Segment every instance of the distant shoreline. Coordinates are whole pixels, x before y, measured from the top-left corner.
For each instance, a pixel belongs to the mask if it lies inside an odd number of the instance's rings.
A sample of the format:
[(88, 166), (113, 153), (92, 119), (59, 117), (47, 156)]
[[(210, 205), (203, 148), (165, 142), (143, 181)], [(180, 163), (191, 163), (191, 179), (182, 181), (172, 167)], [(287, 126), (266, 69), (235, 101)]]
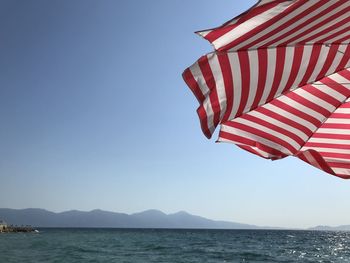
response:
[(37, 230), (31, 226), (19, 226), (21, 227), (15, 226), (8, 226), (4, 228), (0, 231), (0, 235), (2, 233), (27, 233), (38, 232), (38, 230)]
[(107, 211), (97, 209), (89, 211), (83, 211), (73, 210), (57, 213), (42, 209), (33, 208), (23, 209), (0, 208), (0, 227), (1, 221), (8, 222), (15, 226), (24, 226), (28, 225), (37, 228), (66, 228), (121, 229), (203, 229), (207, 230), (211, 229), (218, 230), (299, 230), (322, 231), (350, 231), (350, 225), (332, 226), (319, 225), (315, 227), (302, 228), (282, 227), (261, 226), (243, 223), (218, 220), (214, 220), (191, 214), (184, 211), (168, 214), (158, 210), (147, 210), (142, 212), (130, 214)]

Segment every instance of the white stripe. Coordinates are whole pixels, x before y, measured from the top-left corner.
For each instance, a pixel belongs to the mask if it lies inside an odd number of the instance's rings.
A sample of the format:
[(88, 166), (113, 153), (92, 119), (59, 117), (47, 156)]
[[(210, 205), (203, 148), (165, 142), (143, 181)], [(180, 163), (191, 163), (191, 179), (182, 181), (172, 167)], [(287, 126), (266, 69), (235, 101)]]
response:
[(341, 85), (349, 90), (350, 90), (350, 81), (339, 74), (334, 74), (330, 76), (329, 77), (329, 78), (336, 82), (341, 84)]
[[(322, 16), (317, 19), (312, 19), (312, 22), (311, 22), (305, 26), (298, 30), (290, 34), (285, 38), (281, 40), (274, 43), (273, 42), (273, 46), (277, 46), (285, 42), (287, 42), (291, 39), (295, 37), (309, 29), (313, 28), (316, 25), (335, 14), (336, 14), (341, 11), (347, 7), (349, 3), (345, 1), (345, 3), (335, 9), (333, 9), (329, 12)], [(304, 36), (296, 41), (297, 42), (301, 42), (301, 39), (305, 39), (316, 32), (318, 32), (329, 26), (330, 24), (334, 23), (334, 19), (329, 23), (325, 24), (325, 26), (318, 27), (316, 31), (312, 31), (314, 32), (307, 34), (304, 38)], [(319, 14), (321, 11), (326, 9), (320, 8), (316, 10), (315, 15)], [(328, 6), (328, 7), (334, 4), (334, 2), (332, 1), (328, 1)], [(310, 18), (314, 16), (314, 15), (310, 16), (307, 16)], [(326, 5), (323, 7), (327, 6), (327, 3)]]
[[(342, 59), (345, 55), (344, 54), (346, 50), (347, 46), (348, 45), (340, 45), (336, 56), (334, 60), (333, 61), (332, 65), (327, 72), (326, 75), (327, 76), (334, 73), (335, 71), (338, 67)], [(329, 43), (331, 43), (330, 41)]]
[(317, 85), (313, 85), (314, 88), (324, 93), (325, 93), (335, 99), (339, 101), (340, 102), (344, 101), (344, 100), (346, 97), (342, 94), (335, 90), (324, 84), (322, 84), (314, 83)]
[(306, 120), (299, 117), (276, 106), (271, 104), (267, 104), (263, 106), (261, 106), (284, 117), (294, 121), (294, 122), (298, 123), (307, 128), (312, 132), (316, 130), (317, 128), (315, 125)]
[(212, 135), (215, 129), (214, 122), (214, 114), (210, 100), (210, 96), (206, 97), (202, 104), (207, 116), (207, 125)]
[(267, 99), (272, 88), (274, 77), (276, 70), (276, 50), (274, 49), (267, 49), (267, 72), (268, 72), (264, 89), (263, 94), (260, 100), (259, 105), (261, 105), (265, 103)]
[(322, 107), (328, 111), (330, 112), (334, 111), (335, 108), (336, 107), (331, 104), (314, 95), (306, 90), (302, 88), (292, 91), (294, 93), (302, 97), (307, 100), (316, 104)]
[(348, 45), (350, 36), (349, 33), (350, 32), (345, 32), (345, 33), (338, 35), (331, 39), (327, 40), (328, 43), (339, 43), (339, 42), (341, 39), (343, 44), (348, 43), (345, 45)]
[(346, 118), (328, 118), (326, 122), (324, 123), (329, 124), (327, 123), (336, 124), (350, 124), (350, 119)]
[(291, 99), (286, 96), (282, 96), (277, 99), (282, 102), (283, 102), (288, 105), (303, 112), (304, 113), (309, 115), (320, 121), (324, 119), (324, 116), (321, 114), (308, 107), (305, 106), (296, 101)]
[(330, 48), (322, 44), (319, 56), (317, 60), (317, 62), (313, 72), (310, 77), (309, 80), (306, 81), (309, 83), (315, 81), (318, 76), (320, 73), (327, 59), (328, 53), (329, 55)]
[(285, 142), (291, 146), (296, 150), (300, 149), (301, 147), (302, 146), (293, 139), (283, 134), (271, 129), (257, 123), (252, 122), (248, 120), (242, 118), (238, 118), (234, 120), (234, 122), (243, 124), (248, 126), (259, 130), (274, 136), (280, 139)]
[(346, 145), (350, 145), (350, 140), (334, 139), (323, 138), (319, 138), (311, 137), (308, 142), (313, 143), (320, 143), (333, 144)]
[[(307, 43), (314, 43), (319, 41), (320, 40), (326, 39), (330, 36), (337, 33), (346, 28), (350, 26), (350, 22), (346, 23), (341, 26), (337, 27), (337, 28), (327, 32), (327, 34), (320, 35), (320, 36), (313, 39), (311, 40), (313, 41)], [(326, 40), (327, 43), (333, 43), (333, 41), (329, 41), (332, 39)], [(337, 34), (336, 38), (340, 39), (342, 37), (340, 37), (341, 35)], [(350, 33), (348, 33), (349, 32), (341, 34), (344, 36), (347, 36), (345, 35)]]
[(203, 75), (200, 69), (198, 62), (194, 63), (190, 68), (192, 74), (201, 90), (202, 94), (206, 97), (202, 104), (203, 108), (206, 113), (207, 117), (207, 125), (211, 133), (213, 133), (215, 129), (214, 124), (214, 118), (213, 120), (214, 115), (209, 95), (210, 91), (206, 83)]
[(230, 43), (234, 40), (244, 35), (257, 27), (261, 25), (282, 12), (292, 4), (288, 1), (289, 2), (284, 2), (271, 9), (268, 10), (250, 19), (239, 25), (225, 34), (214, 41), (212, 43), (216, 49), (218, 49)]
[(236, 115), (238, 110), (241, 98), (242, 90), (242, 84), (241, 79), (242, 77), (238, 54), (236, 52), (232, 53), (228, 53), (229, 62), (230, 62), (231, 73), (233, 77), (233, 86), (234, 84), (233, 91), (233, 99), (232, 110), (230, 114), (229, 119), (233, 119)]
[(258, 54), (257, 50), (253, 50), (248, 52), (250, 67), (250, 83), (249, 94), (246, 106), (245, 107), (244, 112), (245, 112), (250, 109), (253, 103), (256, 96), (256, 94), (258, 83), (259, 68), (258, 67), (259, 64), (258, 59)]
[(276, 94), (277, 96), (281, 94), (284, 90), (288, 81), (292, 67), (293, 60), (294, 56), (295, 47), (286, 47), (286, 54), (284, 64), (283, 72), (281, 81)]
[(217, 141), (218, 142), (228, 143), (232, 143), (237, 145), (239, 146), (243, 146), (248, 147), (257, 152), (262, 156), (266, 158), (277, 158), (277, 156), (270, 153), (264, 151), (256, 147), (253, 147), (249, 145), (244, 144), (241, 142), (233, 140), (220, 137), (219, 137)]
[[(299, 14), (311, 6), (315, 4), (314, 1), (308, 1), (306, 4), (300, 7), (287, 15), (272, 25), (271, 25), (267, 28), (259, 32), (249, 39), (235, 46), (235, 50), (237, 50), (247, 45), (249, 45), (253, 42), (262, 37), (268, 35), (270, 35), (270, 39), (274, 36), (269, 33), (271, 32), (280, 26), (292, 19)], [(259, 44), (253, 46), (261, 46), (260, 42)]]
[[(302, 140), (306, 141), (309, 137), (308, 135), (298, 129), (293, 127), (294, 126), (289, 125), (286, 123), (282, 122), (277, 119), (270, 117), (257, 111), (253, 111), (248, 113), (246, 114), (248, 114), (255, 117), (270, 123), (282, 128), (293, 133), (302, 139)], [(350, 123), (350, 120), (349, 121)]]
[(197, 34), (198, 34), (204, 38), (211, 32), (214, 30), (207, 30), (205, 31), (198, 31)]
[(208, 56), (208, 59), (211, 70), (215, 81), (216, 89), (220, 106), (220, 120), (222, 119), (224, 114), (225, 114), (227, 106), (226, 97), (225, 87), (223, 79), (222, 71), (219, 63), (217, 55)]
[(249, 147), (251, 148), (257, 152), (261, 155), (265, 157), (266, 158), (277, 158), (277, 156), (269, 153), (260, 149), (256, 147)]
[(349, 159), (345, 158), (328, 157), (323, 157), (324, 159), (327, 163), (330, 162), (347, 163), (347, 164), (349, 163)]
[(343, 134), (348, 135), (350, 134), (349, 130), (345, 129), (337, 129), (323, 128), (319, 128), (317, 131), (317, 133), (323, 133), (338, 134), (342, 135)]
[(307, 159), (310, 164), (318, 168), (319, 169), (323, 170), (319, 164), (314, 158), (310, 152), (308, 151), (304, 151), (306, 152), (303, 152), (304, 157)]
[(302, 151), (309, 150), (314, 150), (320, 153), (335, 153), (350, 154), (350, 148), (349, 150), (345, 149), (326, 148), (318, 147), (304, 147), (300, 150)]
[(281, 145), (262, 137), (256, 135), (239, 129), (224, 125), (222, 125), (221, 130), (225, 132), (241, 136), (242, 137), (250, 139), (263, 144), (279, 151), (287, 155), (292, 155), (292, 152), (291, 152), (286, 148), (282, 146)]
[(199, 66), (198, 62), (196, 62), (189, 68), (196, 82), (197, 82), (200, 89), (204, 97), (210, 93), (210, 91), (205, 81)]
[(350, 108), (341, 107), (343, 108), (339, 108), (334, 112), (337, 113), (350, 114)]
[[(312, 12), (300, 19), (296, 22), (291, 24), (290, 26), (284, 28), (275, 35), (274, 35), (270, 37), (258, 44), (258, 46), (262, 46), (268, 43), (277, 39), (288, 32), (292, 31), (292, 30), (305, 22), (318, 14), (324, 10), (325, 10), (334, 3), (331, 2), (333, 1), (327, 1), (329, 2)], [(319, 0), (311, 0), (307, 2), (310, 3), (316, 4), (314, 3), (318, 1)], [(276, 43), (273, 43), (269, 46), (276, 46)], [(284, 38), (280, 40), (283, 42), (287, 39), (285, 38)], [(305, 10), (304, 8), (300, 13)], [(308, 6), (306, 5), (305, 5), (306, 7)], [(304, 28), (303, 26), (302, 30)], [(304, 7), (303, 5), (302, 8)]]
[(334, 169), (332, 166), (332, 170), (337, 174), (346, 175), (350, 175), (350, 170), (345, 168), (338, 168), (334, 167)]
[(305, 74), (307, 69), (310, 62), (310, 59), (313, 48), (313, 46), (304, 46), (304, 48), (301, 62), (298, 73), (292, 86), (291, 89), (292, 91), (295, 87), (299, 87), (302, 80)]
[[(291, 44), (295, 44), (303, 41), (309, 38), (311, 38), (319, 33), (320, 33), (331, 26), (347, 18), (348, 18), (349, 14), (347, 13), (346, 13), (334, 20), (332, 20), (326, 24), (323, 23), (322, 26), (318, 27), (311, 32), (303, 36), (297, 40), (292, 42), (289, 43)], [(346, 6), (344, 7), (342, 7), (336, 8), (340, 11), (348, 7)], [(328, 33), (324, 35), (326, 36), (330, 36), (331, 34)], [(336, 13), (338, 13), (338, 11), (334, 11), (334, 15)], [(323, 19), (319, 19), (319, 21), (323, 21)], [(349, 3), (344, 3), (347, 4)]]

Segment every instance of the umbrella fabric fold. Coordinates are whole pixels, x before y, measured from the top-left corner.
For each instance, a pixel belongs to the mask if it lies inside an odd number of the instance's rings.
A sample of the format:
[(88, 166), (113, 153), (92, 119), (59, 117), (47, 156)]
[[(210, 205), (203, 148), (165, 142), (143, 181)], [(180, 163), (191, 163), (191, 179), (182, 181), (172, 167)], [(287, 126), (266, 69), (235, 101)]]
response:
[(243, 14), (217, 28), (197, 32), (213, 44), (216, 51), (203, 56), (183, 73), (184, 80), (198, 99), (200, 106), (197, 111), (199, 116), (203, 133), (210, 138), (218, 125), (221, 125), (218, 141), (234, 143), (243, 149), (265, 158), (275, 160), (290, 156), (295, 156), (312, 165), (328, 173), (344, 178), (350, 178), (350, 69), (350, 48), (348, 44), (350, 39), (350, 1), (297, 0), (289, 1), (262, 1)]

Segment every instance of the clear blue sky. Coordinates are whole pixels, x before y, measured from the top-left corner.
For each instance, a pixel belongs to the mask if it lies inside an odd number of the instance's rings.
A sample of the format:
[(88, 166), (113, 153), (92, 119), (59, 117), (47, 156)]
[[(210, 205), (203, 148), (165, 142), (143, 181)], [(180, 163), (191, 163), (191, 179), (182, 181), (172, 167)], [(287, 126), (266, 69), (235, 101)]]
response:
[(201, 132), (195, 110), (199, 105), (181, 78), (181, 72), (203, 54), (212, 51), (211, 45), (192, 33), (197, 30), (209, 28), (219, 25), (253, 5), (256, 1), (162, 0), (143, 1), (135, 0), (79, 0), (0, 0), (0, 207), (19, 208), (37, 207), (55, 211), (74, 209), (85, 210), (99, 209), (131, 213), (153, 208), (169, 213), (181, 210), (210, 218), (262, 225), (300, 227), (322, 224), (350, 224), (350, 182), (330, 176), (294, 158), (273, 162), (262, 159), (228, 144), (215, 144), (215, 139), (207, 140)]

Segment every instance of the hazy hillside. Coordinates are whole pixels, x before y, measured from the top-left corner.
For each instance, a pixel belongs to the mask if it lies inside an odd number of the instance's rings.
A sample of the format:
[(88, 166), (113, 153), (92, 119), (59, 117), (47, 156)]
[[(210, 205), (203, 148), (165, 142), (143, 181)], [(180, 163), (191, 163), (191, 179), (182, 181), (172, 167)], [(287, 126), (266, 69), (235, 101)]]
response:
[(196, 228), (219, 229), (255, 229), (259, 228), (258, 226), (238, 223), (233, 222), (217, 221), (212, 220), (198, 216), (192, 215), (186, 212), (180, 212), (172, 214), (166, 214), (157, 210), (149, 210), (139, 213), (129, 215), (127, 214), (111, 212), (99, 210), (94, 210), (87, 212), (74, 210), (58, 213), (56, 213), (41, 209), (23, 209), (19, 210), (13, 209), (0, 208), (0, 220), (5, 220), (8, 224), (19, 225), (31, 225), (37, 227), (92, 227), (135, 228)]

